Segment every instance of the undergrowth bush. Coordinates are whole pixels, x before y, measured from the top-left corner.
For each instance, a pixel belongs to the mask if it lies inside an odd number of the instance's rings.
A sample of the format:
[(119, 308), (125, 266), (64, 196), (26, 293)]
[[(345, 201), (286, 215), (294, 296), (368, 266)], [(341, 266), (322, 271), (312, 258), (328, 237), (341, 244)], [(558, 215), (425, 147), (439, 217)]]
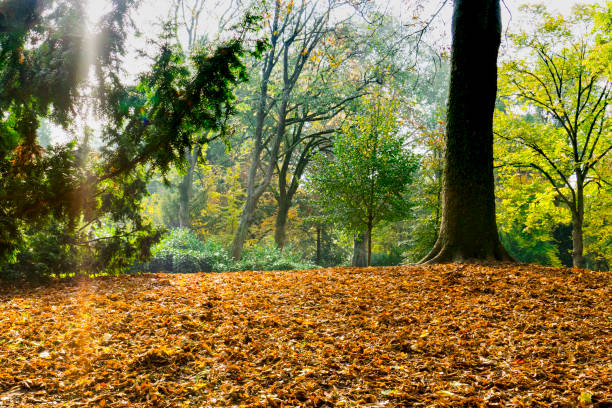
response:
[(174, 229), (162, 241), (153, 248), (153, 256), (149, 263), (135, 265), (131, 270), (135, 272), (157, 272), (180, 273), (215, 272), (250, 270), (280, 270), (313, 269), (315, 265), (303, 259), (300, 253), (289, 250), (282, 251), (272, 247), (255, 247), (246, 249), (241, 260), (237, 262), (233, 261), (227, 249), (221, 244), (213, 240), (201, 241), (192, 231), (185, 229)]
[(74, 257), (75, 248), (72, 244), (71, 236), (65, 233), (60, 223), (51, 223), (44, 228), (37, 230), (33, 228), (23, 234), (24, 239), (20, 244), (13, 261), (0, 265), (0, 276), (2, 280), (15, 282), (19, 281), (44, 282), (55, 276), (72, 273), (77, 267)]
[(371, 266), (394, 266), (402, 264), (404, 259), (401, 248), (397, 248), (393, 250), (385, 253), (383, 252), (373, 252), (371, 256)]
[(232, 270), (300, 270), (316, 268), (316, 265), (302, 258), (302, 254), (289, 248), (282, 251), (277, 248), (271, 247), (253, 247), (248, 248), (244, 251), (242, 259), (234, 264)]

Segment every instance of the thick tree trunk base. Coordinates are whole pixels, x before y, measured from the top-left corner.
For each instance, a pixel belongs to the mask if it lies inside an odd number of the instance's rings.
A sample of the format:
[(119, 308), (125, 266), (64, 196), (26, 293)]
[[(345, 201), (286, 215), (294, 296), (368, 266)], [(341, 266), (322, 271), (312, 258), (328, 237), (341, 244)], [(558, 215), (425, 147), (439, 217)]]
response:
[(480, 246), (473, 248), (467, 248), (463, 245), (440, 244), (436, 244), (430, 253), (418, 263), (420, 265), (454, 263), (475, 264), (505, 262), (516, 263), (516, 261), (506, 250), (499, 242), (488, 247)]

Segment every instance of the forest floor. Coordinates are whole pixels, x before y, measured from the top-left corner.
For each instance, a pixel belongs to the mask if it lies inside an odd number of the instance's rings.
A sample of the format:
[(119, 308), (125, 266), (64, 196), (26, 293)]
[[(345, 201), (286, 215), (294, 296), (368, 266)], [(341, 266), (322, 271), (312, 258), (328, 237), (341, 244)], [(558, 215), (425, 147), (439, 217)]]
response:
[(308, 271), (126, 276), (65, 282), (34, 289), (6, 290), (0, 293), (0, 406), (183, 407), (194, 406), (303, 407), (542, 407), (612, 407), (612, 273), (518, 265), (496, 267), (447, 265), (356, 269), (338, 268)]

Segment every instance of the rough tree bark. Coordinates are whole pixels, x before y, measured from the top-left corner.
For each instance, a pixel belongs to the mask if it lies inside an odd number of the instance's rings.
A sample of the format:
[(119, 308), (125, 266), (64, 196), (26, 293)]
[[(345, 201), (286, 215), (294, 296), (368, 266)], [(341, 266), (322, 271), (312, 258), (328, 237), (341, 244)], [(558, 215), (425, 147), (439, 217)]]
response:
[(447, 138), (443, 190), (443, 209), (440, 234), (432, 250), (420, 263), (472, 262), (493, 260), (512, 261), (511, 257), (501, 244), (496, 226), (493, 165), (493, 142), (492, 121), (497, 88), (497, 59), (501, 36), (501, 20), (499, 0), (455, 0), (452, 29), (453, 34), (449, 98), (447, 108)]

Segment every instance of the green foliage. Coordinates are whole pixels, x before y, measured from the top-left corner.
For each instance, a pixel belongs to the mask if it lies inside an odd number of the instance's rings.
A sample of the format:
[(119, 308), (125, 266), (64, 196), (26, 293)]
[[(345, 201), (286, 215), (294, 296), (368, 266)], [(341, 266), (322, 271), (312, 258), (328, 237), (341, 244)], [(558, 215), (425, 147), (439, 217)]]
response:
[(203, 252), (206, 250), (206, 246), (192, 231), (185, 229), (173, 229), (156, 247), (153, 251), (156, 252), (161, 249), (169, 248), (181, 251), (188, 251)]
[(400, 265), (404, 260), (403, 250), (399, 247), (395, 247), (392, 251), (386, 252), (373, 252), (371, 260), (371, 266), (391, 266)]
[(270, 245), (271, 246), (255, 246), (248, 248), (244, 251), (243, 258), (233, 266), (233, 270), (258, 270), (262, 271), (271, 270), (304, 270), (316, 268), (316, 265), (304, 259), (302, 254), (289, 248), (284, 249), (282, 251)]
[(199, 239), (192, 231), (185, 229), (174, 229), (158, 244), (151, 250), (153, 255), (149, 263), (140, 263), (133, 267), (133, 271), (142, 272), (192, 273), (199, 272), (207, 272), (224, 270), (229, 261), (225, 249), (219, 244), (212, 240), (204, 242)]
[(425, 119), (419, 130), (418, 140), (420, 148), (425, 151), (421, 157), (419, 169), (414, 181), (410, 187), (410, 199), (413, 205), (412, 210), (412, 218), (414, 222), (409, 223), (402, 244), (406, 249), (404, 254), (408, 262), (415, 263), (424, 258), (433, 247), (438, 237), (442, 213), (441, 207), (443, 160), (446, 138), (445, 130), (446, 122), (440, 109), (430, 120)]
[[(162, 231), (143, 216), (141, 209), (151, 175), (157, 171), (165, 175), (172, 167), (185, 168), (186, 162), (183, 152), (225, 132), (228, 117), (234, 113), (234, 89), (237, 84), (246, 81), (246, 69), (242, 61), (247, 54), (255, 56), (261, 53), (264, 44), (258, 41), (250, 52), (243, 48), (242, 34), (215, 47), (198, 49), (187, 59), (180, 48), (172, 43), (173, 37), (171, 28), (161, 37), (151, 70), (141, 75), (137, 87), (127, 87), (122, 84), (117, 73), (122, 55), (132, 0), (113, 0), (112, 9), (101, 21), (97, 32), (90, 36), (85, 25), (87, 20), (83, 2), (61, 1), (11, 1), (3, 3), (0, 12), (0, 214), (0, 272), (7, 276), (25, 261), (30, 263), (40, 276), (59, 275), (63, 260), (50, 260), (44, 253), (27, 255), (32, 250), (51, 251), (44, 242), (68, 242), (77, 249), (57, 252), (72, 257), (75, 274), (116, 273), (149, 256), (151, 246), (159, 240)], [(105, 125), (101, 150), (93, 152), (88, 147), (89, 133), (85, 132), (83, 144), (72, 142), (45, 150), (37, 141), (37, 131), (43, 118), (70, 129), (80, 104), (92, 103)], [(242, 28), (248, 31), (256, 21), (248, 17)], [(96, 74), (96, 86), (87, 83), (90, 71)], [(44, 239), (39, 231), (47, 231), (50, 235)], [(97, 54), (90, 55), (93, 42)], [(23, 247), (26, 242), (31, 243), (31, 248)]]
[(532, 232), (522, 229), (523, 225), (519, 224), (509, 231), (500, 231), (500, 238), (503, 245), (513, 257), (515, 259), (520, 262), (560, 267), (562, 265), (558, 255), (559, 251), (555, 243), (551, 241), (550, 234), (545, 234), (543, 237), (538, 235), (541, 231)]
[(331, 155), (318, 154), (314, 170), (310, 177), (310, 188), (322, 210), (324, 217), (341, 225), (348, 231), (355, 232), (366, 231), (382, 221), (401, 220), (409, 214), (410, 206), (404, 195), (417, 167), (416, 157), (404, 147), (405, 140), (399, 132), (399, 119), (395, 116), (397, 101), (381, 96), (364, 99), (364, 105), (358, 113), (355, 120), (345, 125), (335, 138)]
[[(587, 202), (585, 213), (588, 214), (587, 222), (585, 226), (585, 238), (586, 246), (589, 250), (587, 261), (587, 265), (591, 268), (597, 270), (610, 270), (612, 263), (612, 184), (603, 182), (597, 184)], [(598, 174), (602, 179), (608, 180), (612, 180), (612, 156), (609, 156), (599, 169)]]
[(38, 223), (35, 227), (27, 227), (20, 232), (23, 239), (19, 244), (13, 258), (1, 264), (0, 280), (11, 281), (44, 281), (54, 278), (60, 278), (84, 275), (115, 274), (130, 267), (134, 262), (148, 259), (150, 247), (160, 239), (161, 231), (147, 226), (125, 236), (118, 235), (116, 226), (108, 224), (85, 230), (76, 230), (62, 220), (50, 218), (47, 224)]
[(606, 75), (608, 78), (612, 78), (612, 2), (608, 1), (606, 5), (602, 7), (595, 5), (590, 6), (587, 10), (590, 9), (590, 13), (595, 23), (595, 28), (594, 32), (596, 41), (596, 46), (593, 53), (590, 58), (589, 63), (596, 66), (602, 66), (606, 67)]
[[(518, 170), (513, 166), (497, 168), (497, 204), (496, 208), (500, 235), (505, 248), (518, 260), (529, 263), (533, 263), (550, 266), (561, 266), (558, 249), (552, 234), (559, 224), (569, 224), (571, 220), (568, 212), (564, 208), (559, 206), (554, 190), (545, 188), (547, 182), (540, 174), (522, 170)], [(500, 143), (497, 148), (499, 152), (504, 147)], [(512, 157), (509, 153), (504, 157)]]
[(2, 279), (10, 281), (44, 281), (53, 276), (60, 276), (64, 274), (72, 274), (76, 269), (73, 253), (74, 249), (71, 245), (71, 237), (59, 223), (53, 222), (44, 229), (29, 229), (24, 235), (26, 239), (19, 246), (14, 262), (5, 265), (2, 271)]
[(448, 95), (448, 77), (450, 69), (450, 63), (447, 56), (430, 55), (433, 61), (439, 61), (439, 65), (434, 63), (424, 64), (423, 73), (424, 77), (416, 82), (413, 89), (415, 103), (409, 123), (412, 129), (417, 150), (420, 154), (420, 165), (412, 183), (409, 188), (408, 198), (412, 205), (410, 221), (402, 223), (399, 227), (400, 232), (398, 245), (403, 249), (404, 261), (408, 263), (415, 263), (421, 260), (431, 251), (438, 237), (442, 213), (441, 206), (442, 178), (446, 137), (446, 106)]
[[(597, 202), (605, 201), (606, 185), (611, 179), (605, 168), (612, 148), (610, 104), (612, 84), (606, 77), (607, 66), (596, 58), (598, 30), (593, 28), (593, 7), (577, 6), (570, 17), (549, 14), (543, 6), (524, 8), (533, 20), (534, 30), (510, 35), (516, 53), (521, 58), (514, 57), (501, 65), (499, 82), (503, 104), (495, 115), (498, 212), (500, 227), (507, 242), (519, 259), (550, 265), (559, 265), (559, 254), (554, 251), (552, 233), (557, 224), (571, 224), (580, 226), (576, 234), (583, 235), (583, 221), (587, 252), (611, 254), (612, 248), (604, 249), (596, 237), (605, 234), (607, 224), (601, 224)], [(582, 245), (578, 244), (573, 251), (582, 253)]]
[(246, 249), (243, 259), (235, 263), (230, 257), (227, 249), (221, 244), (212, 239), (203, 241), (192, 231), (185, 229), (174, 229), (158, 244), (153, 249), (153, 255), (149, 263), (138, 263), (131, 269), (135, 272), (157, 272), (180, 273), (215, 272), (250, 270), (280, 270), (313, 269), (316, 265), (304, 260), (301, 253), (288, 249), (281, 251), (271, 246), (257, 246)]

